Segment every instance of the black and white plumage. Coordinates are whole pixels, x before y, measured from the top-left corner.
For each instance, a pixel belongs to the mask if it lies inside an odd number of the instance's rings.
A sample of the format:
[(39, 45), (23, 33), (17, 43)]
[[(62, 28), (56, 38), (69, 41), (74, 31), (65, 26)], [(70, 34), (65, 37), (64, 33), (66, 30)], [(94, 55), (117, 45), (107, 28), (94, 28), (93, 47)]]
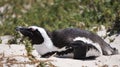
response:
[(69, 54), (73, 54), (73, 58), (78, 59), (95, 58), (102, 55), (110, 55), (117, 54), (117, 49), (113, 48), (108, 44), (100, 37), (97, 35), (85, 30), (81, 30), (76, 28), (68, 28), (60, 30), (58, 30), (51, 32), (46, 31), (45, 29), (40, 27), (35, 26), (31, 26), (29, 27), (17, 27), (17, 31), (21, 31), (19, 32), (21, 33), (25, 36), (29, 37), (29, 38), (31, 41), (33, 45), (40, 55), (42, 55), (42, 57), (46, 57), (51, 55), (55, 53), (60, 56), (68, 55)]

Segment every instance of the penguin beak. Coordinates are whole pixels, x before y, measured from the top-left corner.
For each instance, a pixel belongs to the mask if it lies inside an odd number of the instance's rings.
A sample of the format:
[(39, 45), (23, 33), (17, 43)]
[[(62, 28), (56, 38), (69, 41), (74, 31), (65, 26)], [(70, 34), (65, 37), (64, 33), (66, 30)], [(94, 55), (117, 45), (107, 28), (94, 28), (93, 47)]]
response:
[(25, 30), (25, 28), (20, 26), (18, 26), (18, 28), (17, 26), (15, 30), (17, 31), (21, 31)]
[(32, 34), (28, 28), (19, 26), (17, 28), (16, 26), (16, 31), (17, 31), (21, 33), (25, 36), (27, 36), (32, 35)]

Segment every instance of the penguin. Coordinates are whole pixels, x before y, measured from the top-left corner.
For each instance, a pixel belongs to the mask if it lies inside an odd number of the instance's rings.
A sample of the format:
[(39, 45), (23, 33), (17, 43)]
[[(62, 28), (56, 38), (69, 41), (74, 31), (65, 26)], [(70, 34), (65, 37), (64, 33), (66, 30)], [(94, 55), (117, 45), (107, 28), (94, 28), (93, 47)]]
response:
[(67, 58), (69, 54), (72, 58), (77, 59), (95, 59), (95, 58), (100, 56), (103, 55), (111, 55), (118, 54), (118, 50), (117, 49), (112, 47), (107, 43), (99, 36), (96, 34), (86, 30), (82, 30), (78, 28), (67, 28), (63, 29), (55, 30), (51, 32), (50, 32), (47, 30), (41, 27), (35, 26), (23, 27), (19, 26), (15, 29), (19, 32), (24, 36), (29, 38), (30, 39), (33, 46), (41, 56), (42, 57), (49, 57), (54, 54), (59, 57), (64, 56), (62, 57), (66, 56)]

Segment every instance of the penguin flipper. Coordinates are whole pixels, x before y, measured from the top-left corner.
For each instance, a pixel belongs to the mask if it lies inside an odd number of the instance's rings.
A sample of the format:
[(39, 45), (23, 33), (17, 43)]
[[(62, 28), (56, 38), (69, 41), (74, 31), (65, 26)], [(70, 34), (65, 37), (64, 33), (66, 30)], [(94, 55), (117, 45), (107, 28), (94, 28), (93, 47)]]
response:
[(100, 56), (101, 53), (100, 52), (96, 47), (91, 44), (84, 43), (83, 41), (76, 41), (72, 43), (71, 43), (73, 50), (74, 55), (74, 59), (94, 59), (99, 56)]

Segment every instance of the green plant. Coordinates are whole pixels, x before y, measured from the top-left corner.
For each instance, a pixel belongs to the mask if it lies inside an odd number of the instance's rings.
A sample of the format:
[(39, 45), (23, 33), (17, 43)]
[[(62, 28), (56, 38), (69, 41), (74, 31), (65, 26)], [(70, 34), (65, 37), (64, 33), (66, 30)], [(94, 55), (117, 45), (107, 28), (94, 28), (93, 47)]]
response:
[[(118, 0), (82, 0), (22, 0), (18, 1), (14, 0), (4, 0), (0, 1), (0, 7), (5, 7), (4, 11), (0, 13), (0, 21), (2, 22), (0, 26), (0, 35), (12, 35), (16, 32), (15, 31), (16, 26), (26, 26), (35, 25), (40, 26), (46, 28), (51, 31), (53, 30), (70, 27), (76, 27), (78, 28), (90, 30), (92, 28), (90, 27), (96, 26), (102, 24), (106, 26), (108, 28), (110, 28), (114, 21), (119, 20), (115, 18), (118, 17), (120, 17), (120, 1)], [(85, 24), (82, 26), (81, 27), (81, 22)]]
[(2, 40), (0, 38), (0, 43), (2, 43)]
[(29, 39), (25, 37), (24, 39), (23, 37), (23, 44), (25, 45), (28, 55), (31, 55), (31, 51), (33, 50), (33, 47)]

